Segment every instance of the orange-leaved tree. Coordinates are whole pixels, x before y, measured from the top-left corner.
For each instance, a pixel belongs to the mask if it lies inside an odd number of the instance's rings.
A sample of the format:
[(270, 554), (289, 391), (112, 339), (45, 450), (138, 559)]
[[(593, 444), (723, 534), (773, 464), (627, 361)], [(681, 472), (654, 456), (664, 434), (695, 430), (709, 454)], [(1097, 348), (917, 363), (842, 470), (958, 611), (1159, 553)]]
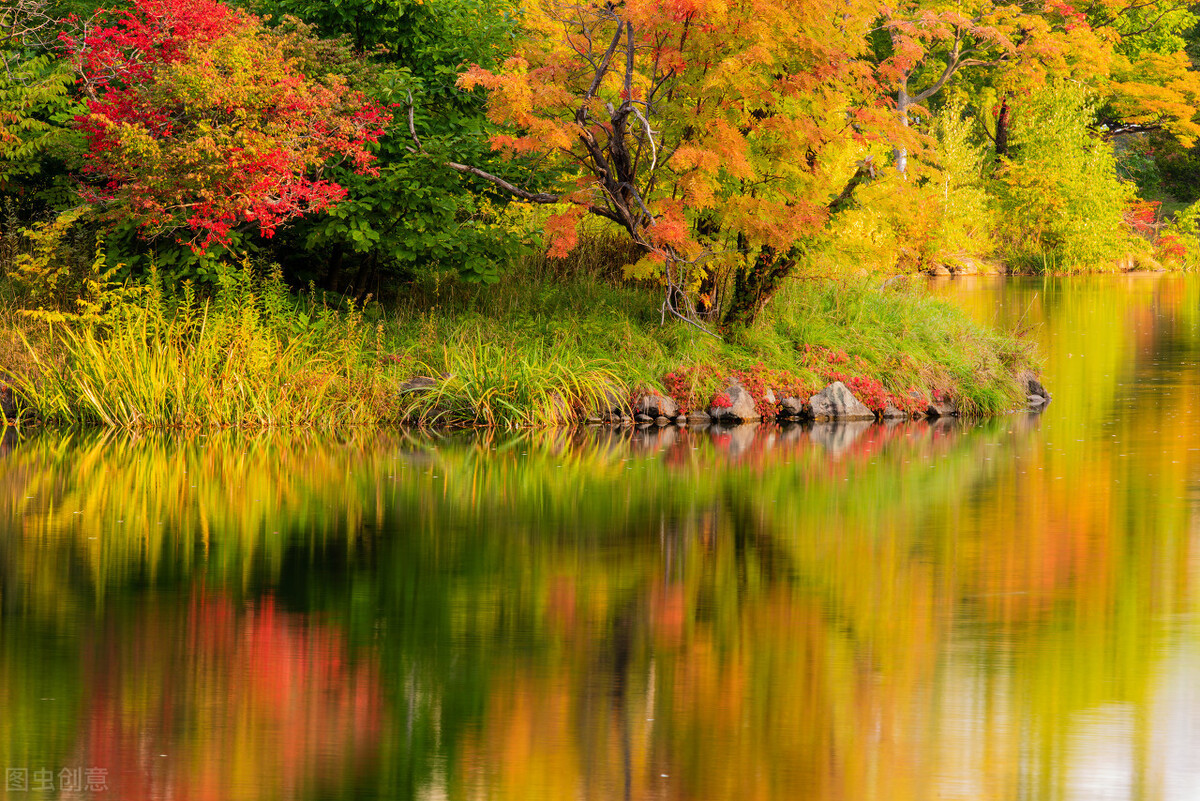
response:
[(715, 308), (713, 275), (731, 270), (724, 325), (750, 325), (793, 270), (801, 251), (852, 198), (855, 188), (872, 174), (872, 155), (884, 152), (888, 132), (895, 129), (895, 115), (882, 101), (872, 67), (862, 51), (876, 12), (869, 2), (850, 0), (833, 9), (819, 0), (640, 0), (599, 4), (534, 0), (526, 6), (527, 34), (514, 55), (496, 72), (473, 67), (460, 77), (460, 86), (489, 91), (489, 116), (503, 130), (492, 137), (492, 147), (511, 154), (548, 157), (565, 169), (566, 181), (551, 191), (534, 191), (462, 163), (450, 167), (490, 181), (513, 195), (532, 202), (562, 204), (547, 224), (551, 254), (563, 255), (575, 244), (578, 221), (590, 213), (614, 222), (644, 249), (646, 256), (630, 269), (641, 277), (660, 276), (666, 289), (662, 311), (695, 322)]

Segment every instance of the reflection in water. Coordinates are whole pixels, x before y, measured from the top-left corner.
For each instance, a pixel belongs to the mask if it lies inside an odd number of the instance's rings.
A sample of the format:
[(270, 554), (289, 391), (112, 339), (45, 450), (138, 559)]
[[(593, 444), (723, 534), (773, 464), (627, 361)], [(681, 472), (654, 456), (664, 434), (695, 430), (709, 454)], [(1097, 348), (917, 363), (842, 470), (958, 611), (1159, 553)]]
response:
[(1042, 415), (1019, 413), (979, 423), (611, 430), (603, 428), (506, 436), (373, 434), (337, 439), (288, 434), (126, 438), (45, 431), (5, 447), (0, 475), (0, 757), (8, 767), (102, 766), (124, 798), (786, 799), (1185, 798), (1198, 786), (1200, 618), (1193, 591), (1200, 524), (1200, 428), (1192, 408), (1200, 379), (1200, 281), (1166, 278), (956, 283), (948, 290), (978, 314), (1027, 325), (1041, 342), (1054, 401)]

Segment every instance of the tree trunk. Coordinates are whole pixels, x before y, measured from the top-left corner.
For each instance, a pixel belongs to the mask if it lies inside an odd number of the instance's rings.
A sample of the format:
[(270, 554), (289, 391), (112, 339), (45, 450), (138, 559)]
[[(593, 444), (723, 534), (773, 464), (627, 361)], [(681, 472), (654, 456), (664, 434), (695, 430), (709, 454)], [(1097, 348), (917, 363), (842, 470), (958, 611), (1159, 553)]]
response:
[(1010, 110), (1008, 96), (1004, 96), (997, 116), (995, 142), (995, 153), (997, 162), (1008, 156), (1009, 146)]
[[(791, 273), (802, 252), (801, 246), (793, 246), (784, 254), (777, 253), (776, 249), (768, 245), (763, 245), (752, 265), (739, 267), (735, 279), (731, 304), (723, 323), (723, 328), (730, 329), (752, 326), (761, 312), (782, 286)], [(873, 165), (868, 161), (859, 164), (857, 170), (837, 197), (827, 204), (828, 221), (852, 203), (854, 193), (861, 184), (874, 176)]]
[(731, 329), (752, 326), (765, 306), (783, 285), (784, 280), (791, 272), (799, 253), (799, 248), (792, 248), (785, 254), (778, 254), (771, 246), (763, 246), (752, 265), (739, 267), (735, 276), (732, 303), (724, 321), (724, 328)]
[[(907, 129), (909, 125), (908, 109), (911, 104), (911, 99), (907, 91), (907, 79), (902, 79), (897, 95), (897, 109), (901, 125)], [(906, 177), (908, 155), (907, 148), (902, 145), (894, 150), (894, 156), (897, 171), (902, 177)]]
[[(719, 293), (718, 277), (713, 269), (705, 269), (696, 295), (695, 308), (699, 318), (706, 321), (712, 321), (719, 312), (721, 304)], [(721, 234), (719, 220), (714, 214), (701, 215), (696, 224), (696, 232), (699, 237), (713, 240)]]

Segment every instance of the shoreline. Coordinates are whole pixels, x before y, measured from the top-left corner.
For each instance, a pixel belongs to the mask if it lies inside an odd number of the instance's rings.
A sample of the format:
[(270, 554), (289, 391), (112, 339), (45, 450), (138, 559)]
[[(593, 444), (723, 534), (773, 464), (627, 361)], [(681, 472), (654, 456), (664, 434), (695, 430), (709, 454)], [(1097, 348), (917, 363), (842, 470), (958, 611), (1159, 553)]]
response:
[(719, 339), (675, 321), (663, 323), (654, 298), (642, 285), (586, 274), (548, 276), (514, 269), (511, 281), (496, 287), (415, 287), (395, 305), (339, 308), (295, 293), (274, 276), (248, 273), (235, 289), (200, 300), (181, 300), (161, 291), (117, 294), (97, 318), (50, 322), (12, 309), (0, 311), (10, 330), (0, 343), (0, 383), (8, 382), (32, 415), (51, 424), (95, 424), (116, 429), (263, 427), (338, 427), (400, 424), (511, 428), (550, 427), (589, 421), (648, 422), (701, 414), (718, 421), (788, 418), (874, 419), (920, 416), (988, 416), (1026, 405), (1032, 395), (1049, 397), (1037, 382), (1038, 362), (1028, 339), (973, 322), (962, 309), (930, 292), (924, 279), (880, 281), (866, 276), (792, 283), (760, 324)]

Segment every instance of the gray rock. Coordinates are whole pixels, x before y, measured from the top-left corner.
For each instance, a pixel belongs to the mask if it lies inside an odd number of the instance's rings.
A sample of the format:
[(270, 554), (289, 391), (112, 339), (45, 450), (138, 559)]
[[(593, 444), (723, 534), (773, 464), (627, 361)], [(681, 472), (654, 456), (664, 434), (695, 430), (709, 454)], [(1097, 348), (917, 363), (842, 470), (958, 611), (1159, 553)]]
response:
[(669, 424), (670, 420), (665, 416), (660, 416), (655, 418), (654, 422), (659, 426), (665, 426)]
[(675, 417), (678, 413), (678, 405), (671, 397), (655, 393), (646, 392), (638, 394), (633, 400), (633, 411), (653, 417)]
[(688, 416), (681, 414), (676, 417), (674, 422), (678, 425), (682, 426), (687, 425), (688, 421)]
[(438, 385), (438, 379), (425, 376), (414, 376), (400, 385), (398, 389), (399, 393), (416, 392), (423, 392), (431, 390)]
[(842, 382), (834, 382), (810, 398), (809, 404), (814, 419), (819, 421), (834, 420), (875, 420), (875, 415), (869, 408), (862, 404)]
[(1041, 400), (1039, 405), (1049, 402), (1051, 398), (1051, 394), (1043, 385), (1035, 374), (1030, 371), (1024, 371), (1018, 375), (1018, 385), (1021, 391), (1026, 394), (1031, 404), (1033, 403), (1033, 398), (1038, 396)]
[(729, 400), (732, 405), (726, 406), (710, 405), (708, 412), (709, 416), (716, 422), (741, 422), (756, 421), (760, 419), (756, 409), (754, 400), (748, 391), (739, 383), (735, 381), (726, 388), (723, 393)]
[(634, 414), (634, 419), (639, 423), (648, 423), (653, 422), (654, 418), (647, 414), (642, 413)]
[(627, 410), (627, 399), (624, 392), (616, 388), (610, 387), (606, 387), (601, 392), (597, 411), (602, 414), (607, 414), (618, 420)]
[(795, 418), (809, 417), (811, 411), (806, 402), (800, 398), (792, 397), (786, 397), (780, 403), (781, 410), (780, 415), (784, 417)]
[(778, 402), (775, 394), (771, 388), (767, 388), (764, 393), (764, 399), (766, 403), (773, 407), (777, 405)]
[(893, 420), (906, 419), (910, 416), (908, 413), (897, 408), (893, 404), (889, 403), (884, 409), (881, 414), (881, 417), (886, 420)]
[(941, 399), (934, 399), (930, 401), (926, 409), (926, 416), (933, 418), (953, 417), (958, 416), (959, 412), (957, 405), (952, 398), (946, 397)]
[(692, 411), (687, 416), (687, 423), (692, 426), (706, 426), (710, 424), (711, 420), (710, 416), (706, 413), (701, 411)]
[(0, 379), (0, 417), (11, 420), (17, 419), (18, 414), (16, 393), (12, 387)]

